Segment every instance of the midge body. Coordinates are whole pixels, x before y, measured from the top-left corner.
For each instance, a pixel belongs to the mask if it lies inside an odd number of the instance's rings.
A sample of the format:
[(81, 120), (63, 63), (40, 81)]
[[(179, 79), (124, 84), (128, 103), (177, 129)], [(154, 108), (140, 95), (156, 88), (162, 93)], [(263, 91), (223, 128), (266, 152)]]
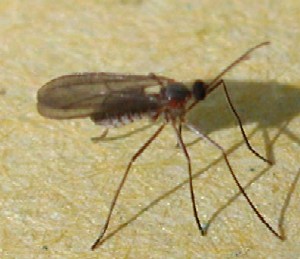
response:
[[(77, 73), (79, 74), (68, 75), (60, 77), (51, 81), (41, 88), (38, 93), (38, 110), (40, 114), (49, 118), (58, 119), (67, 119), (84, 117), (89, 116), (96, 123), (108, 127), (114, 126), (115, 127), (131, 122), (135, 119), (147, 116), (155, 121), (162, 113), (167, 121), (178, 118), (183, 118), (187, 101), (192, 98), (199, 100), (204, 98), (205, 91), (203, 82), (197, 81), (193, 84), (194, 92), (191, 92), (186, 85), (165, 77), (157, 76), (153, 74), (147, 75), (130, 75), (110, 73)], [(148, 89), (159, 84), (161, 88), (158, 93), (148, 92)]]
[[(90, 249), (94, 249), (104, 242), (104, 237), (109, 225), (110, 220), (118, 198), (133, 163), (162, 131), (166, 124), (171, 124), (175, 132), (179, 144), (187, 161), (188, 166), (189, 184), (193, 214), (200, 233), (205, 236), (206, 232), (199, 220), (193, 187), (191, 163), (187, 149), (182, 138), (182, 124), (209, 142), (221, 151), (233, 179), (250, 206), (262, 223), (277, 237), (283, 240), (283, 235), (275, 231), (256, 208), (240, 184), (222, 147), (208, 136), (204, 135), (198, 127), (185, 121), (185, 115), (190, 110), (200, 101), (204, 100), (209, 94), (219, 86), (223, 86), (228, 103), (236, 118), (246, 144), (250, 151), (259, 158), (270, 164), (272, 163), (255, 151), (250, 144), (243, 129), (241, 120), (232, 103), (222, 76), (239, 63), (249, 58), (249, 54), (255, 50), (270, 43), (264, 42), (250, 49), (221, 72), (215, 79), (208, 83), (196, 79), (190, 86), (173, 79), (152, 74), (146, 75), (133, 75), (110, 73), (83, 73), (61, 76), (47, 83), (38, 92), (38, 110), (41, 115), (54, 119), (68, 119), (89, 117), (97, 124), (105, 126), (119, 126), (146, 115), (155, 122), (159, 117), (163, 118), (162, 123), (150, 138), (136, 152), (132, 157), (124, 173), (115, 193), (105, 222), (98, 237)], [(151, 88), (158, 86), (157, 92)]]

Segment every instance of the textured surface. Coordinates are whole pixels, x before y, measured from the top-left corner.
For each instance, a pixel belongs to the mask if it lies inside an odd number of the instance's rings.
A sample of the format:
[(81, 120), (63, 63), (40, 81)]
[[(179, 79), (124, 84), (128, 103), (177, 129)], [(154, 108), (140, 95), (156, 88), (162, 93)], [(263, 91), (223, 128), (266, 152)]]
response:
[[(300, 252), (299, 205), (300, 187), (298, 183), (300, 154), (299, 84), (300, 58), (299, 44), (300, 2), (295, 0), (245, 1), (177, 0), (49, 1), (32, 1), (1, 0), (0, 5), (0, 31), (1, 89), (0, 104), (1, 111), (0, 130), (1, 141), (0, 150), (0, 250), (3, 258), (41, 258), (51, 255), (51, 258), (278, 258), (297, 258)], [(242, 196), (235, 197), (237, 190), (218, 151), (201, 140), (189, 147), (193, 163), (195, 178), (194, 185), (202, 223), (211, 223), (206, 237), (200, 237), (192, 215), (187, 180), (186, 164), (180, 151), (174, 147), (176, 142), (172, 129), (168, 127), (151, 147), (142, 156), (134, 166), (114, 213), (109, 231), (120, 230), (95, 252), (88, 251), (104, 222), (112, 196), (130, 157), (152, 132), (156, 126), (125, 138), (95, 144), (89, 139), (101, 134), (103, 129), (94, 125), (88, 120), (57, 121), (44, 119), (36, 111), (36, 93), (40, 86), (54, 77), (73, 72), (95, 71), (126, 72), (142, 74), (152, 72), (182, 80), (213, 77), (228, 64), (250, 47), (267, 39), (273, 44), (256, 52), (249, 61), (242, 63), (226, 76), (231, 95), (245, 123), (245, 128), (254, 147), (263, 154), (268, 154), (276, 163), (273, 167), (269, 167), (250, 153), (242, 142), (241, 136), (220, 89), (190, 114), (190, 120), (199, 125), (230, 153), (230, 160), (243, 185), (251, 184), (247, 191), (266, 218), (277, 230), (280, 222), (287, 237), (285, 242), (278, 241), (259, 221)], [(110, 136), (123, 135), (148, 123), (143, 121), (110, 132)], [(196, 138), (190, 133), (185, 131), (185, 140), (190, 143)]]

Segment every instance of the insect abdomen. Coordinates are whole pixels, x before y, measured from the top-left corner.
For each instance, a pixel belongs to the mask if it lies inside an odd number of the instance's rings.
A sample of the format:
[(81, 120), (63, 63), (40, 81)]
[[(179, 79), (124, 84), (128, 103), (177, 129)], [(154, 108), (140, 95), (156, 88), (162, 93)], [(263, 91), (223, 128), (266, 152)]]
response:
[(117, 99), (113, 99), (103, 105), (102, 104), (102, 109), (98, 112), (91, 115), (90, 118), (97, 124), (108, 126), (113, 126), (115, 127), (130, 123), (137, 119), (148, 116), (149, 117), (155, 113), (161, 108), (161, 104), (157, 100), (155, 97), (143, 95), (128, 96), (128, 99), (123, 97), (123, 102), (119, 102)]
[(141, 114), (137, 113), (138, 114), (127, 114), (120, 116), (113, 117), (109, 116), (106, 117), (101, 119), (97, 117), (97, 115), (96, 113), (93, 117), (92, 115), (91, 118), (96, 124), (108, 127), (117, 127), (131, 123), (135, 120), (140, 119), (146, 114)]

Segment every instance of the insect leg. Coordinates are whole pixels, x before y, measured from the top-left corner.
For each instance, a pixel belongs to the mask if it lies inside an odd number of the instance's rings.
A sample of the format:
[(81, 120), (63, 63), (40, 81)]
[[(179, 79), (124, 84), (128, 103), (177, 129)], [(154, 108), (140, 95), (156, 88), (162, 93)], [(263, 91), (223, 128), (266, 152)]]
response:
[(236, 118), (240, 129), (245, 142), (249, 150), (256, 156), (265, 162), (271, 165), (273, 164), (272, 162), (261, 155), (255, 150), (254, 149), (251, 145), (243, 128), (241, 119), (236, 110), (237, 109), (235, 109), (230, 97), (225, 83), (223, 79), (218, 82), (219, 85), (222, 85), (226, 96), (226, 98), (232, 111)]
[(236, 176), (230, 164), (224, 149), (217, 143), (209, 137), (202, 133), (199, 128), (193, 125), (189, 124), (187, 124), (188, 129), (189, 128), (199, 136), (205, 139), (221, 151), (228, 168), (229, 168), (230, 173), (233, 178), (234, 181), (252, 209), (260, 220), (269, 230), (273, 234), (278, 238), (281, 240), (285, 240), (285, 237), (274, 230), (273, 228), (266, 220), (254, 205), (253, 203), (243, 188)]
[(181, 128), (180, 126), (178, 130), (177, 128), (174, 121), (172, 121), (172, 125), (175, 131), (177, 136), (178, 142), (186, 158), (188, 165), (189, 182), (190, 192), (192, 204), (193, 212), (195, 220), (199, 230), (200, 230), (202, 236), (204, 236), (206, 234), (202, 226), (199, 218), (196, 204), (194, 191), (192, 179), (192, 171), (190, 157), (186, 147), (183, 141), (180, 129)]
[(106, 127), (105, 129), (100, 136), (96, 137), (93, 137), (91, 138), (92, 142), (97, 143), (103, 140), (107, 135), (109, 131), (108, 127), (107, 129)]
[(153, 125), (153, 123), (146, 125), (139, 128), (135, 129), (134, 130), (121, 135), (114, 136), (110, 137), (106, 137), (107, 134), (109, 130), (110, 129), (107, 129), (107, 133), (105, 131), (100, 135), (102, 136), (96, 137), (92, 137), (91, 140), (96, 143), (102, 141), (111, 141), (120, 139), (132, 136), (133, 135), (146, 130), (152, 127)]
[(153, 141), (159, 134), (163, 129), (165, 126), (165, 124), (162, 124), (148, 140), (144, 143), (142, 147), (141, 146), (132, 157), (128, 165), (120, 183), (116, 191), (110, 206), (109, 212), (104, 225), (97, 239), (94, 243), (91, 248), (91, 250), (93, 250), (98, 247), (101, 243), (101, 241), (106, 232), (108, 228), (111, 217), (116, 204), (117, 200), (122, 188), (123, 187), (128, 175), (130, 169), (132, 165), (135, 161), (144, 151)]
[[(178, 131), (181, 137), (182, 135), (182, 123), (180, 123), (178, 127)], [(180, 148), (180, 144), (178, 140), (178, 139), (177, 137), (177, 142), (175, 146), (175, 148)]]

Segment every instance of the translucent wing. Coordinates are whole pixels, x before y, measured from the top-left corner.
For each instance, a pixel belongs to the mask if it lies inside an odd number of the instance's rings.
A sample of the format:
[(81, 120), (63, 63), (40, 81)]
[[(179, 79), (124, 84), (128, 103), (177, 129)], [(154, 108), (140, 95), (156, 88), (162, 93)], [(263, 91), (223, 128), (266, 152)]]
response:
[(164, 77), (155, 77), (148, 75), (133, 75), (109, 73), (82, 73), (80, 74), (75, 74), (59, 77), (47, 83), (39, 89), (37, 97), (38, 101), (37, 107), (40, 114), (46, 117), (58, 119), (65, 119), (89, 116), (96, 114), (107, 113), (115, 113), (136, 112), (133, 110), (142, 110), (148, 107), (155, 109), (158, 104), (156, 99), (145, 94), (145, 88), (161, 84), (166, 85), (174, 80)]

